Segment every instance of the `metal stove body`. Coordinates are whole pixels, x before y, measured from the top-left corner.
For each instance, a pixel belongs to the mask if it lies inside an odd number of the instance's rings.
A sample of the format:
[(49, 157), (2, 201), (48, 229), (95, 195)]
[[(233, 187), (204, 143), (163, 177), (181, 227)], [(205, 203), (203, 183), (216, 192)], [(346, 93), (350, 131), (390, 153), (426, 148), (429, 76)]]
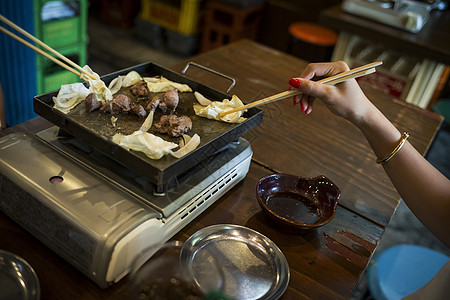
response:
[(425, 1), (403, 0), (344, 0), (342, 4), (342, 8), (345, 12), (353, 14), (391, 26), (415, 33), (419, 32), (423, 28), (430, 18), (430, 12), (434, 9), (446, 9), (447, 4), (442, 1)]
[(105, 288), (124, 277), (129, 272), (133, 260), (143, 249), (167, 241), (236, 184), (246, 176), (253, 153), (249, 144), (243, 137), (223, 148), (206, 160), (173, 179), (163, 194), (155, 195), (151, 184), (147, 180), (75, 138), (59, 138), (57, 126), (35, 135), (21, 133), (9, 135), (0, 139), (0, 209), (6, 214), (101, 287)]

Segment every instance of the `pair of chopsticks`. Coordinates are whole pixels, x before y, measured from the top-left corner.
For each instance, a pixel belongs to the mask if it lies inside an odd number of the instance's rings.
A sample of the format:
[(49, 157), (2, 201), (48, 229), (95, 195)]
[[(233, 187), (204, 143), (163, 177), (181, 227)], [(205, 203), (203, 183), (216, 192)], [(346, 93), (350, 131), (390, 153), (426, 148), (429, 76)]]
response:
[[(331, 85), (337, 84), (347, 80), (367, 75), (375, 72), (377, 70), (374, 68), (382, 64), (382, 62), (374, 62), (345, 72), (344, 72), (322, 79), (316, 82)], [(297, 90), (289, 90), (291, 91), (286, 91), (248, 104), (231, 110), (220, 113), (219, 112), (219, 116), (222, 117), (231, 113), (270, 103), (286, 98), (291, 97), (301, 93)]]
[[(80, 77), (82, 73), (94, 80), (98, 79), (91, 73), (85, 70), (81, 67), (49, 46), (21, 28), (6, 18), (2, 15), (0, 15), (0, 20), (13, 28), (34, 42), (55, 55), (59, 58), (65, 62), (63, 62), (26, 41), (12, 32), (1, 26), (0, 27), (0, 31), (1, 31), (25, 45), (29, 47), (38, 53), (42, 55), (56, 63), (65, 69), (71, 72)], [(78, 69), (80, 72), (76, 71), (74, 68)], [(63, 63), (66, 62), (67, 64)], [(71, 65), (72, 67), (68, 66)]]

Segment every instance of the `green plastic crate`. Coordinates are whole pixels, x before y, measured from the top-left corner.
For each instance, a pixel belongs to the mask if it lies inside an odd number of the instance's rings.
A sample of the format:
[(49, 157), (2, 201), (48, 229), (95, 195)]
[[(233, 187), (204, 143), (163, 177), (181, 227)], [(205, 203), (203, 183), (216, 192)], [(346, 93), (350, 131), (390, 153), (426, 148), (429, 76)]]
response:
[(70, 72), (65, 71), (61, 71), (61, 72), (54, 73), (46, 75), (43, 79), (44, 89), (44, 93), (60, 89), (61, 85), (66, 84), (74, 83), (80, 81), (80, 78), (78, 77), (74, 74)]
[[(78, 13), (73, 16), (59, 19), (54, 19), (43, 22), (41, 16), (42, 9), (46, 3), (52, 0), (34, 0), (34, 10), (35, 36), (42, 41), (63, 55), (68, 57), (76, 55), (77, 59), (73, 61), (83, 67), (87, 62), (87, 45), (88, 41), (87, 30), (87, 16), (88, 0), (66, 0), (63, 2), (76, 2), (79, 6)], [(62, 84), (67, 84), (81, 81), (79, 77), (64, 69), (47, 58), (37, 54), (36, 58), (37, 74), (37, 92), (40, 94), (59, 89)]]
[(41, 12), (43, 7), (48, 0), (35, 0), (35, 5), (34, 9), (35, 13), (35, 36), (51, 47), (56, 48), (81, 43), (87, 43), (88, 39), (87, 34), (87, 11), (88, 5), (87, 0), (68, 0), (64, 2), (75, 2), (79, 4), (79, 10), (78, 14), (72, 17), (52, 20), (45, 22), (41, 21)]
[(68, 19), (56, 20), (46, 23), (42, 24), (42, 41), (51, 47), (56, 48), (74, 44), (81, 43), (87, 39), (82, 35), (86, 35), (82, 31), (82, 27), (80, 23), (81, 19), (80, 17), (74, 17)]
[[(36, 58), (39, 66), (37, 74), (37, 91), (39, 95), (54, 90), (59, 89), (62, 84), (68, 84), (82, 81), (79, 77), (63, 68), (47, 58), (41, 56)], [(66, 47), (58, 49), (59, 52), (81, 66), (85, 66), (87, 59), (87, 49), (86, 44), (82, 45), (75, 45), (70, 47)]]

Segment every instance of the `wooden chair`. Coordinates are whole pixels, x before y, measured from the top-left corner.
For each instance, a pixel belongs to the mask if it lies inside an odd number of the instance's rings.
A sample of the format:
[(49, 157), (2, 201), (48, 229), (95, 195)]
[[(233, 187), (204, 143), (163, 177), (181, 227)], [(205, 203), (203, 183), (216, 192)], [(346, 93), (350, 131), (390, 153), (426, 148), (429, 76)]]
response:
[(200, 51), (204, 52), (240, 39), (245, 38), (254, 40), (257, 36), (260, 20), (262, 16), (262, 11), (264, 7), (264, 2), (259, 3), (242, 7), (235, 5), (229, 4), (219, 1), (209, 0), (206, 5), (204, 24), (201, 42)]

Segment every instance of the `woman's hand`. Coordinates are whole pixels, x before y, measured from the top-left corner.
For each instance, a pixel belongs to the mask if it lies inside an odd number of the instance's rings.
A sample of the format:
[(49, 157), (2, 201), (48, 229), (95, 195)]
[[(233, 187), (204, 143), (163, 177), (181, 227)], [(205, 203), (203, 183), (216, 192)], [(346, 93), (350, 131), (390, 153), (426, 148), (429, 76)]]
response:
[(347, 119), (358, 126), (367, 116), (373, 107), (372, 103), (366, 97), (355, 80), (353, 79), (333, 86), (316, 82), (322, 78), (332, 76), (350, 69), (344, 61), (329, 63), (314, 63), (310, 64), (304, 69), (299, 78), (291, 78), (289, 83), (293, 88), (297, 88), (302, 93), (294, 97), (294, 105), (300, 104), (301, 109), (307, 116), (312, 111), (315, 98), (317, 98), (324, 102), (330, 110), (337, 115)]

